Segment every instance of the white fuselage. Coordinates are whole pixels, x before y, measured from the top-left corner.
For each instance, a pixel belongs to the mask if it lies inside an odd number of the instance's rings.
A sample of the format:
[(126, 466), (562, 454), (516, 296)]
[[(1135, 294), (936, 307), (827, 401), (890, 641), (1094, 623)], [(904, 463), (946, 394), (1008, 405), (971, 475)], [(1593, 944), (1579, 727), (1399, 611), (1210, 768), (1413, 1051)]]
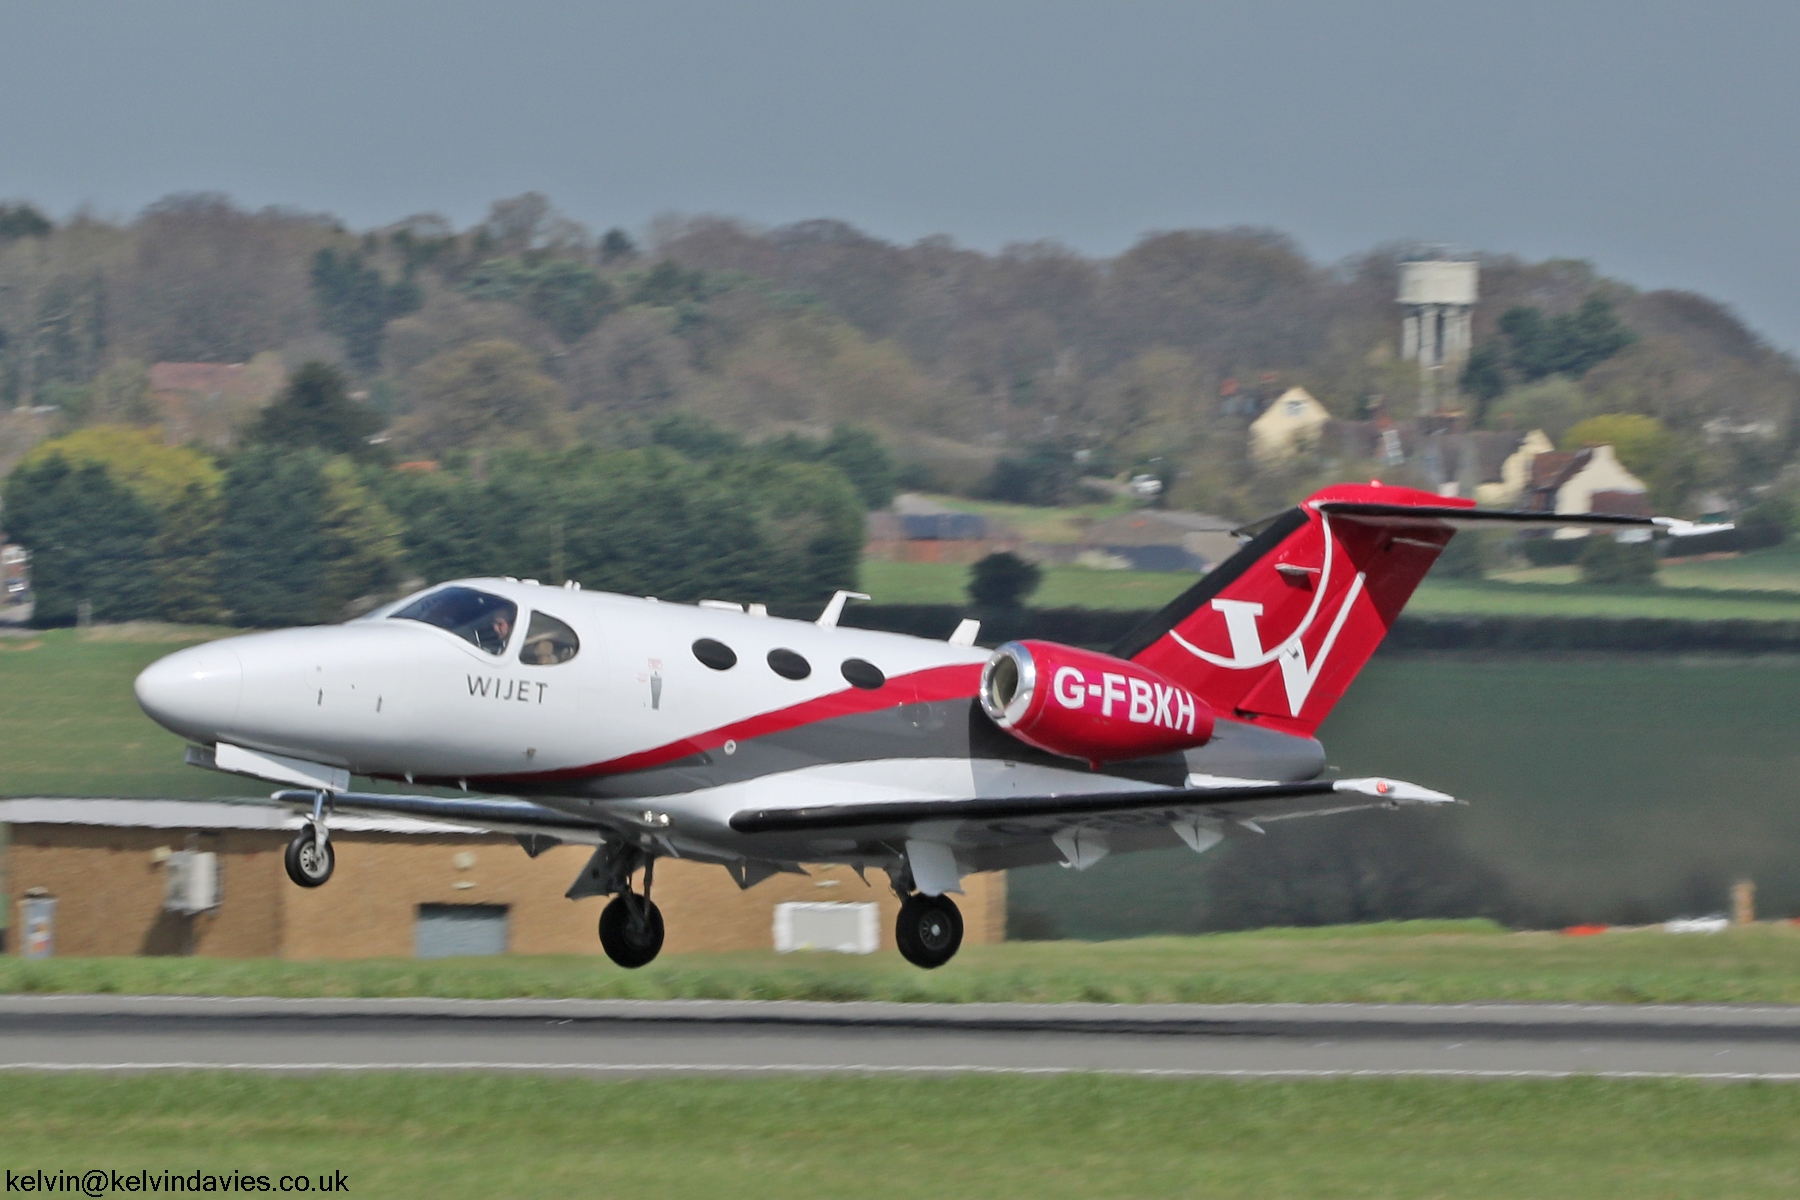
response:
[[(503, 652), (491, 653), (446, 629), (392, 615), (404, 601), (349, 623), (243, 635), (178, 652), (147, 670), (137, 686), (141, 703), (157, 720), (196, 743), (233, 745), (346, 769), (354, 774), (520, 795), (584, 816), (639, 821), (652, 800), (662, 836), (691, 853), (729, 857), (743, 838), (725, 826), (731, 813), (747, 808), (1110, 789), (1132, 785), (1069, 759), (1052, 762), (1020, 743), (1011, 757), (970, 757), (962, 722), (988, 651), (913, 637), (509, 580), (459, 581), (518, 605)], [(555, 666), (521, 662), (519, 648), (535, 612), (556, 617), (579, 635), (579, 653)], [(703, 637), (728, 647), (737, 661), (724, 671), (703, 665), (692, 648)], [(848, 659), (872, 665), (886, 678), (878, 689), (853, 687), (843, 672)], [(810, 669), (803, 679), (785, 678), (769, 665), (772, 650), (798, 655)], [(830, 846), (775, 846), (756, 838), (766, 853), (828, 857)], [(893, 723), (898, 738), (875, 727)]]

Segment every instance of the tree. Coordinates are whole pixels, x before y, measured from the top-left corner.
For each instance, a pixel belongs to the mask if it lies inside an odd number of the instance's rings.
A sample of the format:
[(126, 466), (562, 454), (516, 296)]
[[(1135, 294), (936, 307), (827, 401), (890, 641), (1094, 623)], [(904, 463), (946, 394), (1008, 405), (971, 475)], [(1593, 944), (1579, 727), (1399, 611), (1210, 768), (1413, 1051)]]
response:
[(1506, 391), (1505, 350), (1501, 343), (1491, 340), (1474, 348), (1467, 359), (1459, 381), (1461, 390), (1476, 400), (1476, 423), (1480, 423), (1487, 406)]
[(865, 508), (872, 510), (886, 507), (893, 499), (897, 486), (898, 471), (891, 456), (874, 433), (866, 428), (839, 423), (825, 443), (797, 434), (787, 434), (762, 443), (758, 448), (769, 456), (798, 462), (816, 462), (837, 468), (855, 488)]
[(536, 358), (521, 345), (502, 339), (487, 339), (450, 350), (421, 364), (409, 375), (407, 390), (412, 394), (412, 411), (396, 425), (396, 435), (426, 451), (439, 452), (450, 448), (517, 445), (541, 448), (562, 446), (567, 437), (567, 422), (562, 388), (540, 371)]
[(1509, 346), (1508, 365), (1526, 380), (1535, 381), (1553, 372), (1553, 354), (1546, 321), (1541, 310), (1531, 306), (1516, 306), (1504, 312), (1499, 319), (1499, 327)]
[(1038, 588), (1042, 578), (1041, 568), (1008, 552), (999, 552), (987, 556), (972, 565), (967, 591), (971, 601), (980, 608), (1013, 609), (1021, 607), (1026, 598)]
[(353, 463), (342, 457), (329, 460), (321, 467), (324, 489), (319, 517), (323, 574), (320, 582), (319, 609), (327, 619), (341, 618), (360, 602), (367, 607), (369, 598), (378, 596), (399, 581), (403, 556), (402, 525), (360, 479)]
[(463, 287), (473, 297), (517, 303), (543, 323), (565, 344), (574, 344), (594, 329), (617, 306), (613, 286), (588, 265), (560, 257), (541, 262), (516, 257), (492, 259), (480, 264)]
[(1056, 506), (1066, 499), (1078, 477), (1073, 455), (1066, 447), (1055, 443), (1041, 442), (1031, 446), (1025, 456), (1004, 456), (997, 460), (982, 489), (984, 497), (1009, 503), (1042, 506)]
[(265, 627), (311, 624), (325, 619), (320, 601), (324, 562), (320, 517), (325, 488), (316, 457), (306, 453), (285, 453), (271, 446), (258, 446), (234, 458), (221, 490), (222, 517), (218, 530), (217, 573), (219, 597), (235, 624)]
[(1589, 584), (1616, 585), (1653, 585), (1657, 583), (1658, 560), (1654, 542), (1625, 543), (1603, 533), (1593, 533), (1588, 536), (1578, 559), (1582, 581)]
[(28, 237), (41, 238), (49, 236), (54, 230), (55, 225), (35, 207), (27, 203), (14, 205), (0, 205), (0, 244)]
[(897, 488), (897, 469), (893, 459), (878, 437), (868, 429), (841, 423), (834, 428), (819, 457), (819, 461), (837, 468), (855, 487), (864, 507), (872, 511), (884, 508), (892, 502)]
[(222, 489), (214, 562), (219, 597), (237, 625), (279, 626), (337, 621), (348, 615), (351, 602), (387, 588), (397, 579), (401, 552), (401, 526), (378, 498), (361, 483), (352, 464), (344, 458), (326, 459), (315, 451), (288, 453), (262, 445), (235, 458)]
[(637, 253), (636, 245), (625, 231), (615, 227), (607, 231), (601, 239), (599, 251), (602, 264), (609, 265), (634, 258)]
[(80, 415), (83, 422), (94, 424), (143, 425), (151, 423), (157, 418), (151, 399), (149, 375), (143, 364), (133, 361), (122, 361), (99, 372), (88, 386), (85, 407)]
[(316, 448), (330, 453), (369, 457), (375, 452), (368, 439), (383, 426), (382, 418), (370, 408), (350, 398), (344, 375), (329, 364), (315, 360), (302, 365), (277, 399), (265, 407), (248, 434), (249, 442), (293, 449)]
[(743, 453), (746, 445), (741, 437), (703, 418), (683, 413), (675, 413), (657, 422), (651, 429), (652, 442), (666, 446), (694, 460), (707, 460)]
[(462, 472), (386, 475), (380, 483), (384, 499), (402, 520), (409, 561), (430, 580), (489, 573), (577, 578), (589, 587), (689, 601), (710, 597), (767, 603), (797, 613), (824, 600), (834, 589), (853, 588), (862, 541), (863, 511), (841, 473), (818, 464), (787, 463), (741, 454), (701, 464), (662, 449), (602, 452), (586, 446), (560, 454), (511, 453), (495, 457), (485, 482)]
[(222, 472), (209, 457), (188, 447), (166, 447), (154, 431), (110, 425), (91, 427), (39, 444), (20, 461), (21, 470), (58, 458), (76, 466), (100, 467), (111, 480), (134, 494), (154, 512), (165, 510), (181, 499), (192, 485), (208, 493), (217, 492)]
[(1661, 476), (1677, 448), (1675, 438), (1657, 418), (1631, 413), (1606, 413), (1583, 420), (1570, 427), (1559, 440), (1563, 450), (1579, 450), (1589, 446), (1611, 445), (1621, 465), (1647, 481)]
[(662, 307), (674, 306), (684, 301), (705, 299), (705, 272), (684, 269), (675, 260), (664, 258), (639, 279), (631, 295), (631, 303)]
[(193, 485), (165, 512), (154, 543), (154, 567), (158, 585), (157, 608), (165, 620), (204, 625), (226, 623), (229, 616), (218, 596), (218, 533), (221, 517), (218, 493)]
[(375, 266), (365, 264), (361, 254), (347, 253), (341, 259), (331, 248), (318, 250), (310, 273), (323, 327), (343, 340), (346, 356), (352, 366), (363, 375), (373, 375), (380, 369), (380, 352), (387, 322), (420, 309), (424, 293), (409, 276), (388, 284)]
[(1528, 382), (1556, 373), (1577, 379), (1636, 340), (1636, 335), (1619, 321), (1609, 301), (1597, 294), (1590, 294), (1577, 311), (1547, 319), (1539, 308), (1518, 305), (1503, 313), (1498, 324), (1510, 347), (1508, 365)]
[(115, 480), (104, 465), (52, 455), (14, 469), (5, 484), (4, 497), (8, 533), (31, 552), (35, 604), (33, 623), (41, 627), (72, 624), (78, 617), (78, 606), (86, 602), (96, 620), (117, 621), (148, 618), (158, 615), (158, 585), (151, 565), (158, 526), (157, 511), (128, 487)]

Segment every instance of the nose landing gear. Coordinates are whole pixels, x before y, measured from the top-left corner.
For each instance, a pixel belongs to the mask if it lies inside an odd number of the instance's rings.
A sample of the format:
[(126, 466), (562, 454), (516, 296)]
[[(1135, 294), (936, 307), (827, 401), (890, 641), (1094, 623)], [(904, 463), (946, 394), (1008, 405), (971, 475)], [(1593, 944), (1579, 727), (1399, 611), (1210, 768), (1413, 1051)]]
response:
[(654, 859), (645, 862), (643, 895), (630, 890), (628, 877), (623, 888), (604, 908), (599, 920), (599, 935), (603, 949), (609, 958), (622, 968), (635, 969), (646, 965), (655, 959), (662, 948), (665, 932), (663, 919), (659, 909), (650, 898)]
[(318, 835), (313, 827), (309, 826), (302, 829), (289, 843), (284, 858), (285, 868), (292, 882), (304, 888), (316, 888), (327, 882), (331, 877), (335, 867), (335, 854), (329, 842)]
[(946, 895), (930, 896), (914, 892), (904, 898), (896, 923), (896, 941), (899, 951), (907, 961), (922, 968), (933, 969), (949, 961), (960, 947), (964, 930), (962, 917), (955, 903)]
[(311, 822), (303, 827), (289, 843), (284, 858), (285, 869), (292, 882), (304, 888), (320, 887), (330, 879), (335, 867), (335, 853), (330, 844), (327, 823), (331, 803), (324, 791), (315, 794)]

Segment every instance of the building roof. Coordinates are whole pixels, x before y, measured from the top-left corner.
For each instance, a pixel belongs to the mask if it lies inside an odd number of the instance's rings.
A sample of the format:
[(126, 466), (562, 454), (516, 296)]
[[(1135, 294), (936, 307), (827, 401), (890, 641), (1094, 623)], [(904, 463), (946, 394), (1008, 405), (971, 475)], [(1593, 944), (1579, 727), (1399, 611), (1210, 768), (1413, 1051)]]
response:
[(1589, 452), (1550, 451), (1536, 456), (1532, 463), (1532, 471), (1529, 486), (1532, 490), (1554, 489), (1559, 487), (1584, 465)]
[[(19, 825), (60, 825), (193, 830), (248, 830), (297, 831), (305, 823), (301, 817), (267, 800), (231, 800), (201, 801), (101, 798), (20, 798), (0, 801), (0, 823)], [(330, 818), (333, 831), (423, 834), (478, 834), (485, 832), (464, 826), (398, 817), (378, 818), (343, 815)]]

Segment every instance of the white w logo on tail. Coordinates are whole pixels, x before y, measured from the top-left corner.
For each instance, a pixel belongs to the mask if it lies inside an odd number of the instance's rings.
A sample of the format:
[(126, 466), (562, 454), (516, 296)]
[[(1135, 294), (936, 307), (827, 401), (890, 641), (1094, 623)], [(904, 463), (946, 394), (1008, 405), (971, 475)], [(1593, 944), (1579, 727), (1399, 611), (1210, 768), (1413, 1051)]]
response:
[[(1287, 640), (1268, 652), (1263, 647), (1257, 620), (1264, 612), (1261, 603), (1214, 598), (1210, 606), (1222, 614), (1233, 650), (1230, 658), (1209, 653), (1190, 643), (1176, 630), (1169, 631), (1174, 640), (1191, 653), (1205, 661), (1224, 668), (1242, 670), (1259, 668), (1273, 661), (1280, 665), (1291, 715), (1298, 716), (1364, 586), (1366, 575), (1360, 571), (1352, 581), (1312, 662), (1308, 664), (1302, 639), (1318, 609), (1317, 602)], [(1319, 586), (1321, 597), (1328, 580), (1329, 558)]]

